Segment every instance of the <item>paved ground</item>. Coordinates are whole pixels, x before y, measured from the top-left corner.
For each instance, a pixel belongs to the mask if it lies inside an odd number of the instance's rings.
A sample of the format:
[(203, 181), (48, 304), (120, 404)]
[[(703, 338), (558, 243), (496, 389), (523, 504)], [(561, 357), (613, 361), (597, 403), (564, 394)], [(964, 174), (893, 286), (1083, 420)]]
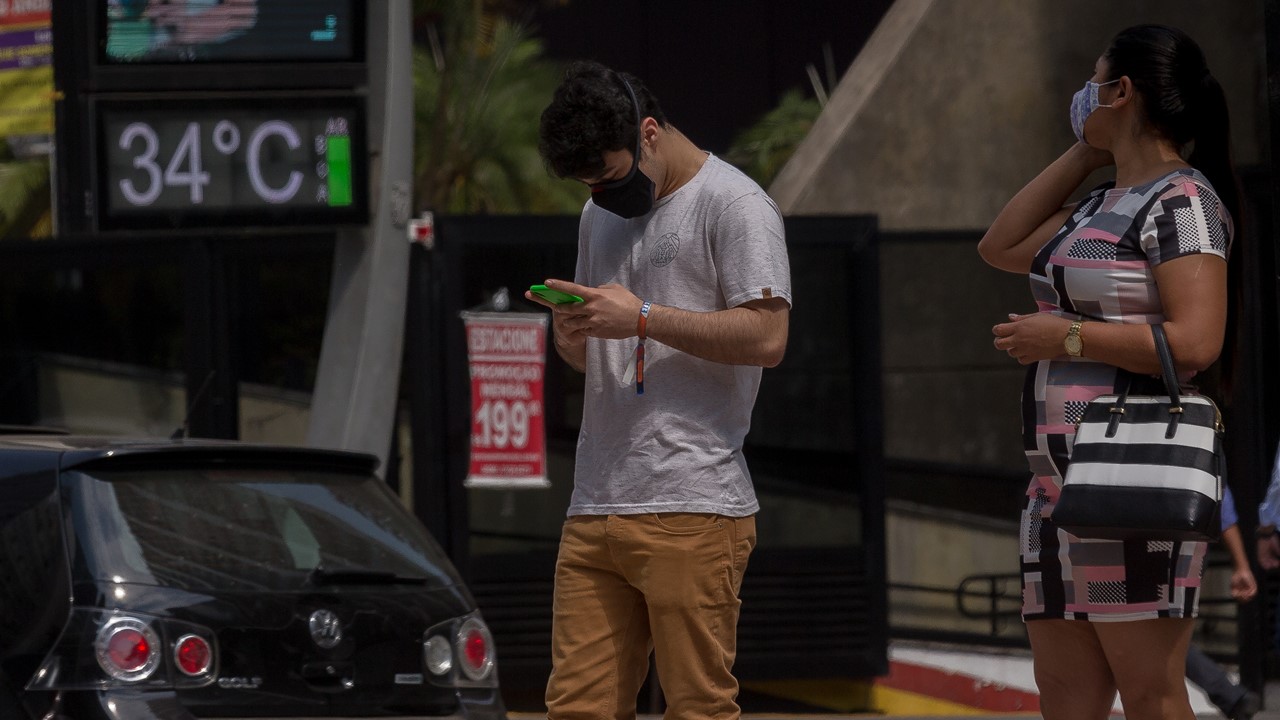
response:
[[(862, 720), (870, 718), (891, 718), (897, 720), (1031, 720), (1040, 718), (1040, 714), (1024, 714), (1001, 713), (989, 715), (957, 715), (949, 716), (931, 715), (925, 716), (915, 715), (911, 716), (874, 714), (828, 715), (807, 714), (803, 715), (768, 714), (744, 714), (741, 720)], [(510, 720), (543, 720), (545, 715), (526, 713), (509, 713)], [(1268, 710), (1255, 715), (1253, 720), (1280, 720), (1280, 711)], [(637, 720), (662, 720), (662, 715), (639, 715)], [(1218, 714), (1197, 716), (1202, 720), (1222, 720), (1223, 716)]]
[[(744, 682), (740, 697), (744, 707), (757, 711), (742, 715), (743, 720), (844, 720), (852, 718), (891, 718), (899, 720), (963, 718), (1015, 720), (1041, 717), (1023, 710), (1039, 706), (1030, 653), (1027, 649), (970, 648), (949, 644), (895, 641), (889, 645), (890, 671), (872, 685), (844, 680), (780, 681), (776, 683)], [(1188, 683), (1193, 708), (1200, 720), (1224, 720), (1222, 716), (1198, 687)], [(1280, 679), (1267, 685), (1264, 703), (1268, 709), (1255, 715), (1253, 720), (1280, 720)], [(515, 706), (529, 710), (542, 706), (540, 692), (524, 697), (506, 699)], [(530, 712), (511, 712), (510, 720), (542, 720), (546, 715)], [(882, 708), (880, 713), (842, 713), (838, 710), (867, 707)], [(638, 720), (660, 720), (661, 716), (644, 714)], [(1121, 718), (1118, 709), (1112, 718)]]
[[(803, 715), (785, 714), (744, 714), (742, 720), (847, 720), (855, 718), (892, 718), (896, 720), (1014, 720), (1039, 718), (1039, 714), (1022, 714), (1000, 713), (1001, 714), (952, 716), (932, 715), (915, 715), (843, 714), (807, 714)], [(1266, 691), (1266, 701), (1267, 709), (1254, 716), (1254, 720), (1280, 720), (1280, 681), (1274, 681), (1268, 684)], [(510, 713), (510, 720), (541, 720), (545, 715), (529, 713)], [(1215, 713), (1199, 715), (1202, 720), (1221, 720), (1223, 716)], [(638, 720), (661, 720), (661, 715), (640, 715)]]

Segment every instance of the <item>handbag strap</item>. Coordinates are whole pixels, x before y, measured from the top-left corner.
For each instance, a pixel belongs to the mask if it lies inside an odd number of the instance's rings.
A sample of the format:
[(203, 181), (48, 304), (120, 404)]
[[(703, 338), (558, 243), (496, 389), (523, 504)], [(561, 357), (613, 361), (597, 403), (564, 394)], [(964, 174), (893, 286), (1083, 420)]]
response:
[[(1150, 327), (1154, 340), (1156, 352), (1161, 364), (1164, 384), (1170, 399), (1169, 407), (1170, 417), (1165, 438), (1173, 438), (1176, 433), (1183, 410), (1181, 400), (1181, 391), (1172, 356), (1162, 324), (1151, 324)], [(1116, 436), (1135, 376), (1131, 371), (1121, 369), (1117, 388), (1117, 396), (1110, 410), (1110, 416), (1105, 434), (1108, 438)]]
[(1164, 383), (1171, 402), (1172, 406), (1180, 408), (1181, 404), (1180, 396), (1181, 392), (1180, 385), (1165, 332), (1161, 323), (1150, 325), (1154, 339), (1156, 352), (1161, 364)]
[(1165, 437), (1170, 439), (1175, 436), (1183, 410), (1180, 396), (1181, 392), (1180, 385), (1165, 332), (1162, 324), (1151, 324), (1157, 354), (1161, 364), (1165, 386), (1170, 398), (1169, 411), (1170, 415)]

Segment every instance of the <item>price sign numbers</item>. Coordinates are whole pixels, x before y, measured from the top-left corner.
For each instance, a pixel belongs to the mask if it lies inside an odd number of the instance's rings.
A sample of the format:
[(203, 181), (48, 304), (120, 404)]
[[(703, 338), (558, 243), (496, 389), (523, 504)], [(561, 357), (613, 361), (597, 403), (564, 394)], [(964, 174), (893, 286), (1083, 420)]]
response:
[(477, 448), (502, 450), (507, 449), (523, 450), (528, 447), (530, 439), (530, 418), (541, 414), (541, 405), (538, 401), (487, 399), (480, 403), (474, 414), (472, 445)]

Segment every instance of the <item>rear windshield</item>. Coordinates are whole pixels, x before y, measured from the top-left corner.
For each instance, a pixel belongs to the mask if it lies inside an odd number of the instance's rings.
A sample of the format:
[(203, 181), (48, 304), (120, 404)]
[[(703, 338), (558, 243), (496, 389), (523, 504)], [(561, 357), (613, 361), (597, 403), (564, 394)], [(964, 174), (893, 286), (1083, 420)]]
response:
[(377, 477), (308, 471), (228, 469), (151, 469), (67, 474), (79, 552), (92, 577), (122, 582), (169, 586), (196, 591), (227, 590), (301, 590), (341, 582), (348, 585), (367, 582), (413, 586), (456, 584), (452, 571), (432, 537)]

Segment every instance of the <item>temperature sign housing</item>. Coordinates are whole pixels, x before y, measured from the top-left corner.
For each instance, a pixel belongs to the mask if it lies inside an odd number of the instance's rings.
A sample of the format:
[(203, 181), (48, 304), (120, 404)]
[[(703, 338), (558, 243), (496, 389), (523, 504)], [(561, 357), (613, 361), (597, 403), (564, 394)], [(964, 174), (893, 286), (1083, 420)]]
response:
[(100, 230), (221, 226), (325, 225), (368, 222), (364, 102), (357, 96), (318, 96), (258, 95), (206, 97), (176, 100), (172, 96), (98, 100), (94, 105), (96, 161), (99, 165), (97, 197), (89, 206)]

